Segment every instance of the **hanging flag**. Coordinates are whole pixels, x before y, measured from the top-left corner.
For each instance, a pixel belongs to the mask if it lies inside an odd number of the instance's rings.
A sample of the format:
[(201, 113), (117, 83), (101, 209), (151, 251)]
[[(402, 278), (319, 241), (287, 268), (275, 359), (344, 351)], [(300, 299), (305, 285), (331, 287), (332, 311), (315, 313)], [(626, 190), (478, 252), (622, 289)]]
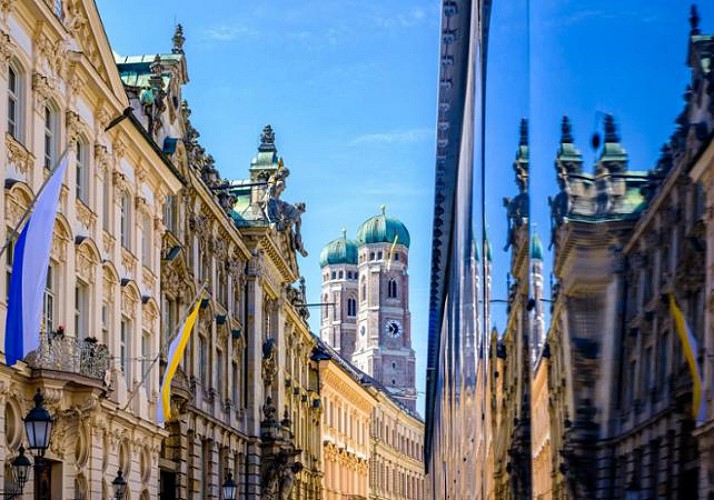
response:
[(390, 269), (394, 251), (398, 242), (398, 234), (396, 234), (387, 256), (387, 271), (391, 270)]
[(57, 212), (59, 195), (67, 163), (66, 155), (63, 160), (51, 175), (37, 197), (34, 209), (23, 229), (15, 245), (11, 279), (9, 289), (5, 336), (5, 353), (7, 366), (11, 366), (39, 347), (44, 293), (50, 259), (50, 252), (54, 226)]
[(157, 406), (157, 417), (158, 423), (163, 423), (171, 417), (170, 408), (170, 395), (171, 383), (183, 355), (195, 323), (197, 318), (204, 295), (203, 290), (199, 295), (193, 310), (187, 318), (178, 334), (169, 347), (167, 367), (163, 379), (160, 392), (160, 400)]
[(679, 307), (673, 294), (669, 293), (669, 297), (670, 311), (674, 325), (677, 331), (683, 346), (684, 355), (690, 370), (693, 382), (693, 404), (692, 408), (693, 416), (696, 422), (700, 423), (704, 421), (706, 416), (706, 400), (702, 397), (704, 393), (703, 380), (697, 362), (698, 345), (695, 336), (686, 321), (680, 308)]

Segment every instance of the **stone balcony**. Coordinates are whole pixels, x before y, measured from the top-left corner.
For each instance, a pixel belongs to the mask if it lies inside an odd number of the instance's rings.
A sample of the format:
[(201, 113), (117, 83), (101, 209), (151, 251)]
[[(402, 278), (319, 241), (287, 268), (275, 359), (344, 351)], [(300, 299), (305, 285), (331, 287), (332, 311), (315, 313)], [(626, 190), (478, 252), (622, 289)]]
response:
[(40, 334), (40, 347), (28, 355), (25, 361), (32, 369), (49, 370), (70, 373), (97, 380), (104, 381), (107, 373), (111, 366), (111, 359), (108, 347), (92, 338), (80, 339), (56, 333)]

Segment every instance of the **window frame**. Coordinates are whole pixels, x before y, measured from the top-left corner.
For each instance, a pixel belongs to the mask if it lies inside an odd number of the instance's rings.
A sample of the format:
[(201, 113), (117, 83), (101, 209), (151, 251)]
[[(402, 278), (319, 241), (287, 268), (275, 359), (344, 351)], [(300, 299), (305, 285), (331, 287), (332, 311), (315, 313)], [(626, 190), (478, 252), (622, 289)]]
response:
[(128, 191), (123, 191), (121, 197), (121, 204), (120, 239), (122, 247), (130, 251), (131, 251), (131, 239), (130, 235), (131, 221), (131, 199)]
[(59, 112), (56, 106), (51, 102), (47, 102), (44, 107), (45, 113), (43, 127), (44, 147), (44, 167), (50, 171), (55, 166), (59, 152), (60, 125)]
[(7, 93), (6, 95), (8, 108), (7, 115), (7, 132), (18, 142), (23, 143), (24, 139), (25, 105), (25, 94), (24, 90), (25, 78), (25, 72), (19, 64), (13, 60), (8, 64), (8, 76)]
[(77, 199), (88, 206), (90, 205), (91, 193), (89, 170), (90, 170), (89, 143), (84, 137), (80, 136), (76, 141), (75, 146), (75, 170), (76, 174), (75, 179), (76, 184), (75, 189)]

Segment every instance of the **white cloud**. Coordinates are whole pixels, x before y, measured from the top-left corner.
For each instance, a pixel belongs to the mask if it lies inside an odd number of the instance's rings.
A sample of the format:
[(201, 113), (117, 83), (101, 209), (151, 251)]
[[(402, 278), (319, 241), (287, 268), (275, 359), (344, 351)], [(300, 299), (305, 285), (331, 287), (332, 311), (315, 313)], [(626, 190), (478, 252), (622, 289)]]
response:
[(417, 128), (415, 129), (390, 131), (390, 132), (367, 134), (360, 136), (351, 141), (350, 145), (369, 144), (392, 144), (415, 143), (428, 139), (435, 138), (434, 130), (430, 128)]
[(221, 24), (221, 25), (213, 26), (203, 30), (203, 38), (210, 41), (221, 42), (229, 42), (242, 37), (252, 36), (257, 34), (253, 29), (238, 25)]

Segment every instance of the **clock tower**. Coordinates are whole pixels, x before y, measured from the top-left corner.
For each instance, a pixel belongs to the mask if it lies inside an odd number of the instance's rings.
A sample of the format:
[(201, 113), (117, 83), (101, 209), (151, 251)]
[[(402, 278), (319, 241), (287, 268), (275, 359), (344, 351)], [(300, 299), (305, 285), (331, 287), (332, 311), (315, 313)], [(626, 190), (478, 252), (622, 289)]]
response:
[(416, 405), (415, 372), (415, 354), (412, 346), (409, 297), (408, 254), (410, 242), (409, 232), (402, 222), (386, 214), (386, 207), (382, 207), (382, 213), (370, 218), (361, 225), (357, 232), (358, 256), (358, 309), (356, 321), (356, 335), (352, 363), (384, 385), (392, 394), (409, 408), (415, 411)]

